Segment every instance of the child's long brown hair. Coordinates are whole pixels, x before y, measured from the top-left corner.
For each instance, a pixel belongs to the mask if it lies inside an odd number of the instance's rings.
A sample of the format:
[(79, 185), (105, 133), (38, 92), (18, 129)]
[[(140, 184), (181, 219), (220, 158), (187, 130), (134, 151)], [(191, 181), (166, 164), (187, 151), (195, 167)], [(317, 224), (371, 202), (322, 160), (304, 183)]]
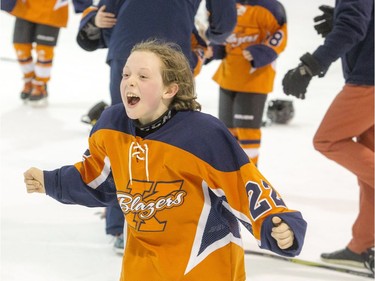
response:
[(149, 40), (137, 44), (133, 47), (131, 53), (138, 51), (147, 51), (156, 54), (160, 59), (163, 65), (161, 70), (163, 82), (166, 87), (175, 82), (179, 87), (178, 91), (170, 105), (170, 109), (181, 110), (201, 110), (201, 105), (195, 100), (197, 99), (193, 74), (188, 61), (184, 54), (181, 52), (181, 48), (175, 43), (159, 41), (160, 40)]

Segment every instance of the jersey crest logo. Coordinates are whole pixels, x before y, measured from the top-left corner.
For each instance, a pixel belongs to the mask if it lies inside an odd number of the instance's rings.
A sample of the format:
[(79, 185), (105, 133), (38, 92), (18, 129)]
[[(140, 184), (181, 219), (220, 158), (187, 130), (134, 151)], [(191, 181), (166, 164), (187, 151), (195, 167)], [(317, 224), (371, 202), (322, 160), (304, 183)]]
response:
[(240, 46), (241, 44), (248, 43), (252, 43), (256, 42), (259, 36), (259, 34), (251, 35), (239, 35), (239, 37), (236, 33), (232, 33), (226, 40), (227, 43), (231, 45), (232, 49), (233, 48)]
[(187, 193), (182, 188), (183, 184), (182, 180), (167, 182), (161, 181), (157, 182), (132, 180), (132, 184), (129, 182), (125, 192), (118, 192), (117, 196), (120, 207), (125, 215), (132, 214), (134, 219), (126, 219), (129, 226), (134, 228), (138, 231), (142, 231), (159, 232), (165, 229), (167, 222), (159, 220), (157, 214), (159, 213), (182, 205), (185, 197)]

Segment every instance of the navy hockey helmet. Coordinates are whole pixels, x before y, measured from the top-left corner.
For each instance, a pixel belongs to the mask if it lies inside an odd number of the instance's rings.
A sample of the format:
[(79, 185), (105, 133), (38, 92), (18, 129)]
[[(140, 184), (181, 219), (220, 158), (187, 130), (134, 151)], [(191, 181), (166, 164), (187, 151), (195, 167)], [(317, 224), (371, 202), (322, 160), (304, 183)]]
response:
[(275, 100), (271, 100), (268, 102), (267, 113), (267, 117), (274, 123), (282, 124), (286, 124), (292, 120), (294, 116), (295, 111), (294, 109), (293, 102), (289, 100), (285, 100), (277, 99)]

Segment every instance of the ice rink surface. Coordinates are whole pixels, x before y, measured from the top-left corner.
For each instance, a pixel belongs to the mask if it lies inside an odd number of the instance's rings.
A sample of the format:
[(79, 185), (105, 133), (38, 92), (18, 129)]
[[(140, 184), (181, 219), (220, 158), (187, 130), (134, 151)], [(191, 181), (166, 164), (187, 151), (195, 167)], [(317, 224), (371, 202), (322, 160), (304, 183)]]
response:
[[(45, 108), (32, 108), (22, 103), (18, 96), (22, 86), (20, 67), (16, 62), (12, 42), (14, 18), (0, 11), (0, 72), (1, 114), (0, 118), (1, 164), (0, 214), (1, 218), (1, 281), (118, 281), (122, 258), (113, 253), (111, 238), (105, 235), (104, 222), (97, 213), (103, 209), (60, 204), (44, 195), (26, 193), (23, 181), (23, 172), (32, 166), (46, 170), (50, 170), (79, 161), (86, 148), (90, 128), (79, 121), (92, 105), (101, 100), (109, 102), (109, 68), (105, 63), (106, 49), (89, 53), (79, 48), (75, 40), (80, 16), (71, 13), (68, 28), (61, 31), (49, 86), (49, 106)], [(300, 210), (308, 223), (308, 229), (303, 251), (298, 258), (319, 262), (320, 253), (342, 249), (351, 237), (351, 228), (358, 211), (358, 189), (355, 177), (314, 150), (312, 144), (312, 138), (328, 106), (343, 85), (340, 62), (334, 63), (324, 79), (314, 78), (309, 86), (306, 101), (297, 100), (282, 94), (281, 81), (287, 70), (296, 66), (304, 53), (313, 51), (322, 41), (313, 28), (313, 17), (319, 14), (318, 6), (322, 4), (333, 4), (333, 0), (282, 0), (288, 16), (289, 39), (287, 48), (278, 59), (274, 91), (268, 99), (279, 98), (293, 100), (296, 114), (289, 125), (274, 125), (264, 128), (259, 167), (261, 171), (282, 195), (289, 208)], [(369, 280), (365, 278), (256, 256), (246, 256), (246, 270), (249, 281), (298, 281), (333, 280), (342, 281)], [(205, 112), (217, 115), (218, 86), (210, 79), (219, 64), (215, 62), (206, 66), (196, 80), (198, 96)], [(255, 240), (248, 232), (242, 231), (245, 249), (258, 250)]]

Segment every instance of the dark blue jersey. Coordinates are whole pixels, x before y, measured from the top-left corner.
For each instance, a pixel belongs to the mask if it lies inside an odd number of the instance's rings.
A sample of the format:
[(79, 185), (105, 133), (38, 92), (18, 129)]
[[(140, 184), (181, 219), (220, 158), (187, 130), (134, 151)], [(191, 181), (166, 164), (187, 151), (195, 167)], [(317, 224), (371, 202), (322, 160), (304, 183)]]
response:
[[(110, 12), (115, 14), (117, 19), (116, 25), (110, 29), (102, 29), (100, 39), (88, 40), (86, 36), (78, 36), (78, 42), (81, 47), (85, 49), (92, 50), (99, 48), (108, 48), (108, 53), (107, 62), (114, 60), (125, 61), (129, 55), (132, 48), (136, 43), (152, 38), (156, 38), (177, 43), (187, 57), (193, 69), (197, 60), (193, 59), (194, 55), (191, 49), (191, 35), (194, 29), (194, 19), (201, 0), (155, 0), (151, 1), (143, 0), (103, 0), (99, 2), (98, 7), (106, 4), (106, 12)], [(206, 33), (207, 39), (214, 43), (222, 43), (230, 35), (236, 24), (237, 17), (235, 4), (235, 0), (206, 0), (206, 7), (209, 14), (209, 27)], [(80, 29), (79, 33), (85, 32), (85, 27), (92, 19), (96, 15), (96, 11), (94, 10), (84, 15), (80, 25)]]
[(319, 46), (313, 55), (320, 63), (324, 68), (328, 68), (330, 64), (340, 58), (342, 59), (343, 70), (346, 83), (360, 85), (374, 85), (374, 0), (337, 0), (334, 12), (334, 23), (332, 31), (328, 34), (323, 45)]

